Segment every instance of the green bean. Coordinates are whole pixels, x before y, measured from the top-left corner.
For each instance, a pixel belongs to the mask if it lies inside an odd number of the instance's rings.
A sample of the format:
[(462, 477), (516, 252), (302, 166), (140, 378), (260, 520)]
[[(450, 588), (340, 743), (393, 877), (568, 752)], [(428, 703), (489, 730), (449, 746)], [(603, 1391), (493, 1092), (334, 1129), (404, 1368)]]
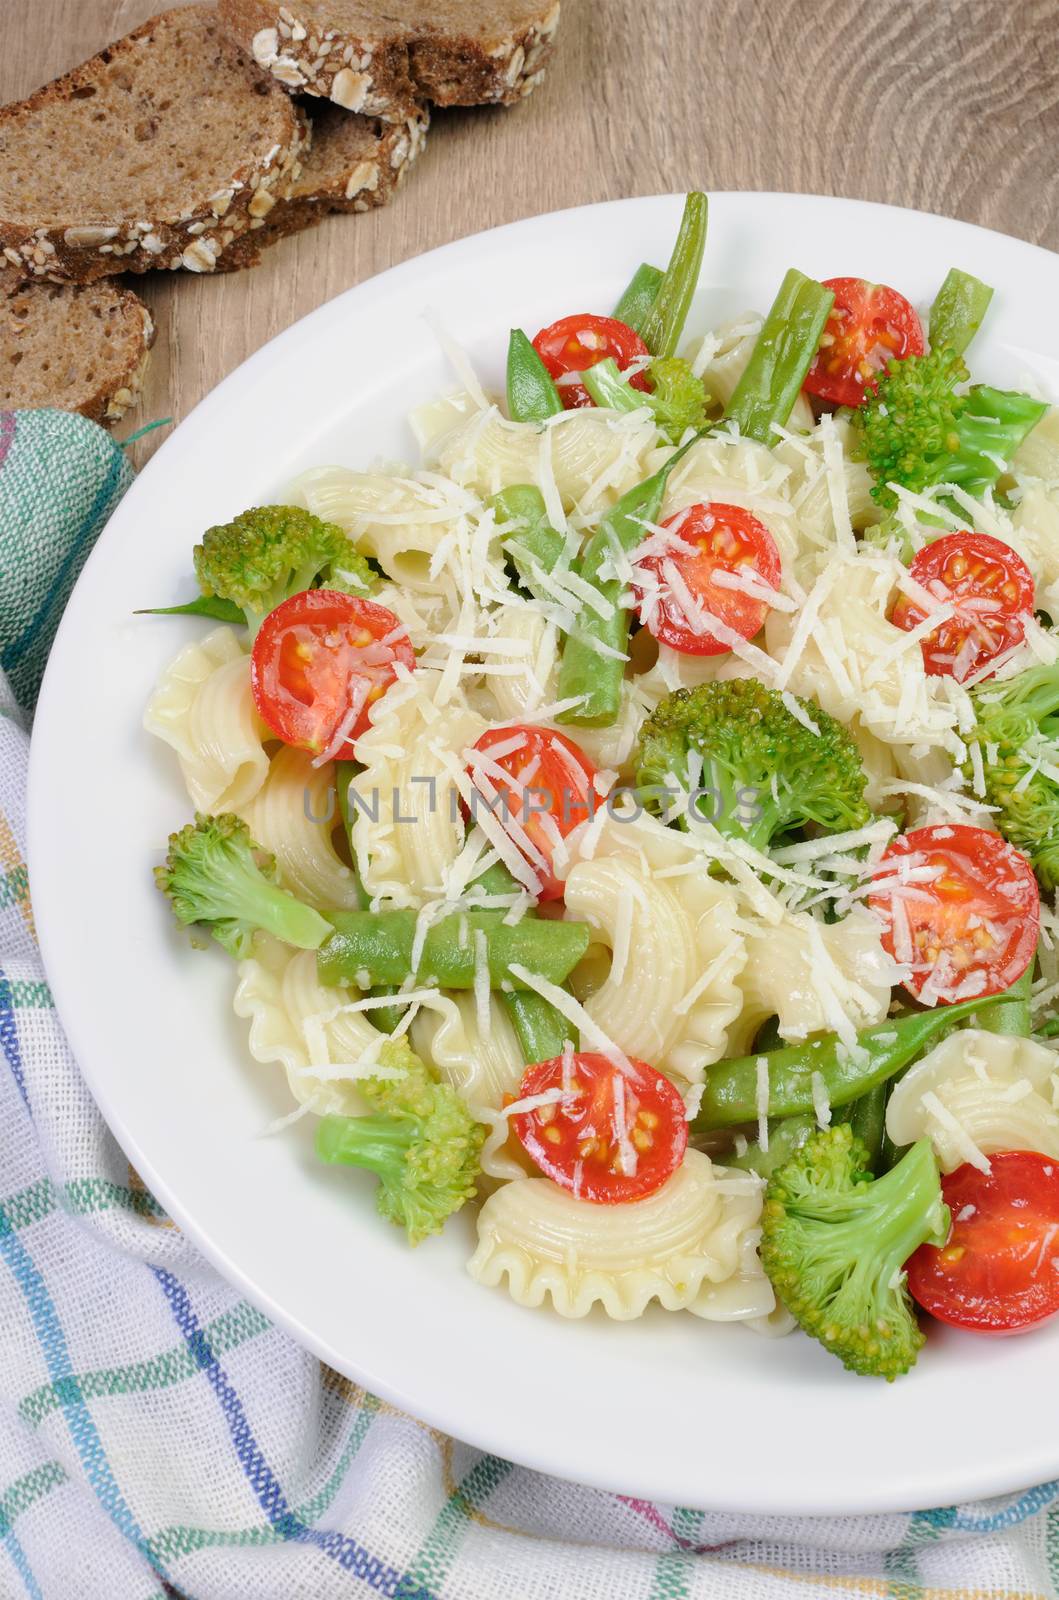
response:
[(566, 1041), (571, 1038), (573, 1030), (560, 1011), (542, 996), (525, 990), (503, 993), (503, 1001), (519, 1042), (524, 1061), (528, 1064), (552, 1060), (561, 1055)]
[[(380, 1006), (372, 1009), (369, 1015), (371, 1023), (381, 1031), (392, 1035), (402, 1019), (407, 1008), (406, 1005), (395, 1004), (390, 1006)], [(380, 998), (384, 995), (390, 995), (394, 992), (390, 987), (377, 987), (369, 991), (372, 997)]]
[(868, 1169), (876, 1172), (882, 1155), (885, 1132), (885, 1116), (890, 1084), (886, 1081), (879, 1084), (842, 1108), (834, 1119), (836, 1123), (844, 1122), (849, 1124), (854, 1135), (862, 1141), (869, 1153)]
[(897, 1074), (927, 1046), (948, 1033), (957, 1022), (973, 1014), (984, 1014), (991, 1001), (972, 1000), (890, 1019), (857, 1034), (857, 1049), (850, 1050), (833, 1034), (759, 1055), (723, 1060), (710, 1067), (705, 1091), (693, 1127), (698, 1134), (751, 1121), (758, 1115), (757, 1062), (764, 1059), (768, 1069), (768, 1112), (779, 1119), (814, 1111), (814, 1075), (820, 1075), (831, 1108), (843, 1107)]
[(507, 391), (508, 413), (512, 420), (526, 422), (541, 422), (563, 410), (562, 401), (555, 383), (529, 339), (521, 329), (512, 329), (510, 335), (507, 365)]
[(516, 485), (503, 490), (493, 497), (491, 505), (498, 523), (517, 522), (523, 524), (513, 534), (505, 537), (504, 543), (526, 588), (540, 598), (555, 600), (534, 580), (532, 563), (549, 574), (562, 558), (565, 548), (565, 539), (550, 525), (542, 492), (534, 485)]
[(756, 1172), (766, 1180), (799, 1149), (817, 1128), (815, 1116), (803, 1115), (770, 1121), (768, 1127), (768, 1149), (764, 1149), (758, 1140), (749, 1141), (743, 1155), (727, 1154), (716, 1158), (718, 1165)]
[(977, 1025), (985, 1031), (1022, 1037), (1029, 1037), (1031, 1033), (1031, 1001), (1033, 960), (1023, 974), (996, 1002), (986, 1010)]
[(670, 471), (702, 434), (698, 434), (670, 456), (661, 469), (650, 478), (628, 491), (605, 515), (585, 546), (577, 570), (614, 608), (606, 618), (587, 608), (579, 616), (579, 632), (565, 638), (558, 682), (559, 699), (578, 698), (579, 704), (559, 714), (558, 721), (588, 726), (609, 726), (617, 719), (621, 704), (624, 659), (602, 654), (589, 641), (595, 641), (624, 656), (629, 643), (630, 611), (618, 603), (626, 585), (618, 578), (600, 578), (600, 567), (619, 550), (629, 553), (646, 537), (644, 523), (658, 520)]
[(929, 318), (929, 339), (932, 349), (944, 346), (962, 356), (981, 325), (993, 295), (993, 289), (973, 276), (953, 267), (947, 275), (932, 305)]
[(653, 356), (672, 356), (676, 351), (699, 279), (707, 235), (708, 203), (706, 195), (700, 192), (692, 192), (687, 195), (677, 239), (668, 265), (651, 306), (638, 331)]
[(613, 317), (640, 334), (644, 322), (654, 303), (664, 276), (663, 270), (644, 262), (636, 271), (613, 311)]
[[(351, 983), (366, 988), (395, 988), (413, 977), (422, 984), (462, 990), (473, 989), (477, 964), (475, 932), (484, 932), (491, 987), (509, 983), (519, 989), (528, 987), (511, 972), (512, 965), (521, 965), (550, 982), (561, 984), (586, 952), (591, 934), (587, 924), (525, 919), (514, 925), (504, 925), (500, 912), (484, 911), (450, 914), (429, 927), (414, 974), (412, 960), (417, 918), (413, 910), (374, 913), (361, 911), (332, 913), (335, 932), (318, 951), (318, 973), (322, 983), (334, 986)], [(461, 945), (460, 934), (465, 921), (467, 938)]]
[(786, 425), (817, 350), (835, 298), (832, 292), (793, 268), (788, 271), (762, 327), (748, 363), (730, 400), (727, 416), (738, 424), (741, 435), (768, 444), (774, 443), (773, 424)]
[(183, 604), (160, 608), (141, 608), (133, 612), (134, 615), (188, 615), (208, 618), (240, 626), (246, 626), (246, 616), (242, 609), (233, 602), (216, 596), (199, 596), (194, 600)]

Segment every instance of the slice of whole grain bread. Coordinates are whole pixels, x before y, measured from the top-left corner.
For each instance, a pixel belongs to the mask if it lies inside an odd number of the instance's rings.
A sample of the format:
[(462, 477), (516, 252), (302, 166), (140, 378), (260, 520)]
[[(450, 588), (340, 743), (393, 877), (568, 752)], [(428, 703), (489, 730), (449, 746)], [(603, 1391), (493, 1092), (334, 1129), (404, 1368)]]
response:
[(262, 249), (285, 237), (311, 227), (333, 212), (362, 212), (386, 204), (423, 147), (430, 118), (423, 109), (402, 124), (385, 123), (317, 101), (311, 113), (312, 144), (297, 177), (280, 197), (260, 230), (241, 235), (219, 258), (218, 270), (235, 270), (258, 264)]
[(12, 282), (13, 273), (0, 273), (0, 409), (30, 409), (48, 407), (78, 412), (106, 426), (118, 421), (139, 398), (155, 330), (148, 309), (132, 291), (108, 280), (83, 285), (60, 285), (28, 281)]
[(279, 85), (241, 52), (224, 33), (212, 8), (192, 5), (162, 13), (26, 100), (0, 108), (0, 250), (21, 275), (80, 283), (118, 272), (182, 266), (193, 271), (212, 271), (220, 254), (235, 238), (263, 224), (279, 192), (295, 174), (309, 136), (306, 118)]
[(289, 90), (328, 98), (346, 109), (392, 121), (404, 121), (417, 101), (428, 100), (443, 106), (514, 102), (530, 92), (542, 75), (559, 21), (560, 0), (357, 0), (219, 0), (219, 16), (233, 38)]

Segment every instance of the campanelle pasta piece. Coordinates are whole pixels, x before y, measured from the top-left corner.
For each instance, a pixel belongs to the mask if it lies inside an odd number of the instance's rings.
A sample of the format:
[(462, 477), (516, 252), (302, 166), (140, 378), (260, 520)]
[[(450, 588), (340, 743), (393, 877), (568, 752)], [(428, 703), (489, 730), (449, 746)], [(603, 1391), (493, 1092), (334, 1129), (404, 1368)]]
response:
[(175, 749), (194, 809), (212, 813), (239, 809), (251, 801), (265, 781), (270, 764), (263, 742), (272, 736), (255, 711), (250, 684), (250, 661), (233, 629), (222, 627), (184, 648), (164, 671), (145, 712), (144, 727)]
[(315, 769), (308, 753), (290, 746), (282, 746), (272, 759), (265, 783), (250, 803), (239, 810), (255, 841), (274, 854), (282, 883), (295, 895), (320, 909), (358, 909), (361, 900), (355, 874), (337, 855), (331, 833), (338, 818), (332, 763)]
[(738, 1016), (741, 1000), (737, 979), (746, 958), (741, 936), (736, 931), (736, 896), (705, 876), (654, 880), (633, 856), (610, 855), (574, 865), (566, 879), (565, 900), (568, 917), (588, 922), (612, 954), (604, 982), (583, 1000), (588, 1015), (630, 1055), (699, 1083), (706, 1065), (724, 1055), (728, 1025)]
[(384, 899), (399, 907), (418, 907), (441, 892), (446, 872), (461, 849), (465, 837), (458, 796), (447, 757), (465, 767), (462, 751), (475, 742), (487, 725), (459, 696), (440, 709), (434, 702), (442, 675), (421, 668), (407, 682), (396, 682), (375, 705), (370, 729), (356, 741), (357, 756), (364, 768), (350, 788), (353, 848), (364, 888), (373, 900)]
[(932, 1141), (943, 1170), (949, 1172), (966, 1162), (985, 1167), (988, 1155), (1003, 1150), (1024, 1149), (1059, 1158), (1059, 1115), (1053, 1105), (1059, 1082), (1059, 1060), (1054, 1052), (1031, 1040), (968, 1028), (952, 1033), (905, 1073), (893, 1089), (887, 1108), (887, 1132), (896, 1145), (906, 1145), (926, 1136)]
[(882, 948), (880, 923), (870, 912), (856, 906), (844, 919), (828, 925), (806, 912), (786, 912), (777, 924), (742, 915), (747, 960), (735, 979), (742, 996), (742, 1008), (729, 1029), (728, 1050), (734, 1054), (749, 1050), (758, 1028), (769, 1016), (777, 1015), (779, 1031), (784, 1038), (795, 1042), (819, 1031), (833, 1031), (844, 1018), (847, 1027), (857, 1030), (874, 1025), (886, 1017), (895, 971), (893, 964)]
[[(612, 1319), (629, 1320), (639, 1316), (653, 1299), (669, 1310), (691, 1309), (706, 1317), (724, 1305), (710, 1294), (744, 1272), (743, 1236), (756, 1226), (761, 1210), (760, 1186), (742, 1184), (731, 1194), (724, 1174), (702, 1152), (688, 1150), (681, 1166), (659, 1190), (632, 1205), (604, 1205), (578, 1200), (547, 1178), (521, 1178), (500, 1187), (482, 1206), (478, 1220), (479, 1245), (467, 1268), (476, 1280), (493, 1288), (506, 1280), (508, 1291), (519, 1304), (538, 1307), (547, 1299), (565, 1317), (582, 1317), (598, 1302)], [(775, 1306), (773, 1291), (764, 1277), (752, 1293), (745, 1283), (735, 1290), (730, 1310), (743, 1298), (749, 1316), (766, 1316)]]
[[(323, 987), (317, 980), (315, 952), (294, 950), (265, 934), (256, 935), (253, 956), (238, 963), (239, 980), (233, 1004), (236, 1015), (250, 1022), (248, 1051), (257, 1062), (282, 1065), (295, 1100), (318, 1114), (361, 1115), (369, 1109), (356, 1087), (355, 1077), (370, 1072), (370, 1063), (383, 1038), (368, 1019), (371, 1014), (342, 1012), (340, 1006), (359, 997), (355, 991)], [(366, 1070), (358, 1066), (367, 1057)], [(347, 1068), (340, 1076), (334, 1068)]]

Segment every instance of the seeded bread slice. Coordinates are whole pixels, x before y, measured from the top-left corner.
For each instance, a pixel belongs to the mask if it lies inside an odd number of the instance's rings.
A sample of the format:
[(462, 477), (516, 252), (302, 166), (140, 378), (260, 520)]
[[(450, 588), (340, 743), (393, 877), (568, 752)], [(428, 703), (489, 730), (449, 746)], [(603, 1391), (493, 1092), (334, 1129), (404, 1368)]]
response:
[(404, 121), (416, 102), (427, 100), (443, 106), (514, 102), (529, 93), (542, 76), (559, 21), (560, 0), (397, 0), (290, 0), (289, 6), (276, 0), (218, 0), (219, 17), (234, 39), (289, 90), (330, 99), (343, 108), (390, 121)]
[(195, 272), (212, 271), (222, 251), (238, 236), (263, 223), (278, 192), (295, 173), (309, 136), (306, 118), (286, 93), (229, 40), (212, 9), (192, 4), (158, 16), (26, 100), (0, 108), (0, 248), (9, 263), (24, 276), (82, 282), (118, 272), (182, 266)]
[(132, 291), (106, 281), (81, 286), (26, 282), (11, 285), (12, 273), (0, 274), (0, 410), (49, 407), (78, 412), (107, 426), (118, 421), (139, 398), (155, 330), (148, 309)]
[(219, 257), (218, 270), (236, 270), (258, 264), (263, 249), (283, 238), (312, 227), (332, 212), (363, 212), (386, 204), (423, 147), (430, 119), (424, 108), (403, 124), (389, 124), (319, 102), (311, 114), (312, 143), (297, 178), (289, 184), (266, 219), (264, 228), (242, 235)]

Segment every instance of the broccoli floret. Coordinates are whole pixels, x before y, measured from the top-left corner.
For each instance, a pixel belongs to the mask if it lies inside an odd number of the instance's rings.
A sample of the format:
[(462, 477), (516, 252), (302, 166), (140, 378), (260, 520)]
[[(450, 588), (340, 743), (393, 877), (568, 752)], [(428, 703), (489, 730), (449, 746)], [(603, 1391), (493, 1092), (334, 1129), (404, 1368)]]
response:
[(289, 944), (306, 949), (316, 949), (335, 931), (332, 923), (277, 885), (275, 859), (252, 840), (247, 824), (231, 812), (212, 816), (197, 813), (194, 822), (170, 836), (166, 863), (154, 869), (156, 884), (169, 899), (177, 920), (187, 925), (203, 925), (232, 956), (242, 959), (249, 953), (254, 932), (262, 930)]
[(877, 1180), (867, 1170), (868, 1151), (845, 1123), (814, 1135), (769, 1179), (762, 1217), (761, 1261), (777, 1293), (806, 1332), (820, 1341), (853, 1372), (892, 1380), (912, 1367), (923, 1340), (901, 1270), (921, 1243), (945, 1244), (951, 1216), (942, 1199), (938, 1163), (928, 1140), (913, 1145), (898, 1164)]
[(678, 444), (688, 428), (699, 432), (705, 425), (708, 399), (702, 381), (694, 376), (688, 362), (676, 357), (664, 357), (653, 360), (647, 369), (647, 378), (651, 385), (650, 403), (658, 426), (674, 444)]
[(340, 528), (298, 507), (272, 505), (249, 509), (227, 523), (209, 528), (194, 550), (195, 570), (203, 595), (231, 601), (244, 612), (248, 625), (255, 633), (268, 613), (291, 596), (316, 586), (321, 579), (324, 587), (366, 596), (377, 588), (377, 575)]
[[(665, 697), (641, 727), (637, 761), (637, 783), (646, 790), (671, 790), (674, 781), (688, 793), (701, 792), (695, 807), (727, 837), (741, 838), (762, 852), (779, 836), (810, 823), (834, 832), (861, 828), (872, 816), (864, 797), (866, 779), (855, 740), (848, 730), (813, 702), (798, 702), (819, 732), (813, 732), (788, 709), (779, 693), (752, 679), (735, 679), (676, 690)], [(684, 808), (679, 819), (686, 828), (689, 822)]]
[(897, 503), (893, 482), (918, 493), (938, 484), (956, 484), (975, 497), (997, 482), (1007, 463), (1048, 407), (1024, 394), (1002, 391), (982, 385), (960, 394), (955, 389), (969, 377), (963, 359), (945, 346), (925, 354), (892, 362), (855, 416), (865, 459), (876, 482), (871, 493), (878, 504), (891, 510)]
[(401, 1036), (382, 1045), (379, 1064), (402, 1075), (359, 1079), (358, 1087), (374, 1110), (363, 1117), (325, 1116), (317, 1126), (316, 1151), (322, 1161), (363, 1167), (379, 1176), (377, 1208), (386, 1218), (405, 1229), (412, 1245), (441, 1229), (446, 1219), (474, 1194), (484, 1127), (475, 1121), (461, 1097), (447, 1084), (437, 1081)]
[[(1004, 837), (1030, 859), (1043, 887), (1050, 892), (1059, 886), (1059, 785), (1037, 765), (1041, 761), (1053, 768), (1059, 764), (1059, 665), (1036, 667), (1001, 682), (987, 680), (972, 691), (977, 723), (964, 739), (981, 747), (986, 803), (998, 807), (993, 820)], [(973, 769), (969, 759), (962, 769), (969, 782), (973, 780)]]

